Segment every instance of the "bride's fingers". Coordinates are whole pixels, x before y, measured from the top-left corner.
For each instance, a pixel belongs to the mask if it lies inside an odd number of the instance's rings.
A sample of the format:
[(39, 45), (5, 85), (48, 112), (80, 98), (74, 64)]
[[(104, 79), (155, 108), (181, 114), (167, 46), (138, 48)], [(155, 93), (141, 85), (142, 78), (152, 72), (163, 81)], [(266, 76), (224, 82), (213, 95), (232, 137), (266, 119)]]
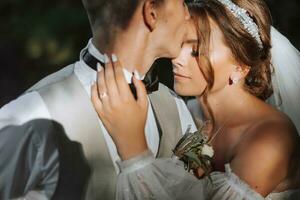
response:
[(121, 96), (126, 98), (131, 96), (133, 97), (131, 93), (130, 88), (126, 80), (123, 70), (123, 68), (120, 62), (117, 58), (117, 57), (113, 55), (113, 65), (115, 73), (115, 78), (119, 93)]
[(98, 92), (97, 85), (95, 82), (92, 86), (91, 91), (91, 96), (92, 102), (98, 114), (100, 115), (102, 111), (102, 103), (99, 97)]
[(134, 84), (134, 85), (136, 89), (137, 97), (137, 101), (142, 107), (146, 107), (148, 106), (148, 102), (147, 93), (144, 83), (140, 80), (136, 79), (134, 75), (132, 79)]
[[(110, 101), (108, 101), (109, 99), (109, 95), (108, 97), (106, 82), (105, 83), (104, 69), (98, 65), (99, 67), (98, 66), (97, 79), (97, 87), (96, 87), (98, 92), (98, 96), (100, 99), (103, 105), (104, 103), (105, 105)], [(104, 106), (106, 107), (108, 106)]]
[(107, 55), (106, 54), (106, 59), (108, 58), (108, 62), (105, 66), (105, 80), (107, 88), (107, 91), (110, 98), (110, 100), (114, 101), (114, 100), (118, 99), (119, 94), (117, 86), (115, 79), (114, 70), (112, 64), (112, 60), (113, 59), (107, 57)]
[(196, 176), (196, 177), (201, 178), (205, 173), (205, 171), (201, 168), (199, 168), (195, 170), (194, 173)]

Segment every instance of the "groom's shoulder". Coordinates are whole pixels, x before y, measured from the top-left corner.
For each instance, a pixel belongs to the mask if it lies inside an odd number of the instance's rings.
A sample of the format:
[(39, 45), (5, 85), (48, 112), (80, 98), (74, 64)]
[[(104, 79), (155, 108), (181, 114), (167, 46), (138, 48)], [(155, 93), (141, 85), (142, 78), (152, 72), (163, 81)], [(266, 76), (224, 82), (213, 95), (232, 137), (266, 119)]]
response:
[(38, 92), (33, 91), (22, 95), (3, 106), (0, 110), (0, 128), (9, 125), (22, 124), (28, 121), (36, 119), (49, 119), (50, 115), (47, 109), (47, 108)]
[(63, 80), (67, 77), (68, 77), (72, 74), (74, 70), (74, 65), (76, 64), (71, 64), (67, 66), (45, 77), (39, 81), (31, 87), (24, 93), (26, 93), (40, 89), (47, 86), (58, 82)]
[(176, 92), (165, 85), (161, 83), (160, 82), (159, 87), (160, 91), (165, 94), (172, 98), (176, 101), (184, 102), (182, 98), (182, 97), (179, 96)]
[(10, 124), (22, 124), (28, 121), (36, 119), (49, 119), (51, 118), (48, 110), (42, 98), (37, 90), (62, 80), (72, 72), (74, 66), (70, 65), (58, 71), (45, 77), (25, 92), (15, 99), (11, 101), (2, 107), (0, 109), (0, 128)]
[[(165, 103), (164, 107), (161, 108), (165, 109), (170, 115), (176, 114), (174, 115), (178, 114), (180, 122), (181, 122), (182, 133), (184, 133), (191, 124), (191, 126), (192, 130), (196, 130), (196, 128), (194, 122), (186, 104), (184, 100), (174, 91), (166, 86), (162, 84), (160, 84), (160, 90), (162, 90), (163, 94), (161, 95), (163, 95), (167, 94), (168, 98), (167, 101), (165, 98), (164, 103)], [(170, 102), (173, 101), (173, 103)], [(169, 106), (173, 105), (172, 106), (172, 107)]]
[(177, 108), (180, 112), (181, 113), (189, 113), (187, 106), (185, 102), (176, 92), (165, 85), (161, 83), (160, 82), (159, 89), (161, 91), (161, 95), (166, 96), (170, 101), (173, 100), (174, 100), (175, 104)]

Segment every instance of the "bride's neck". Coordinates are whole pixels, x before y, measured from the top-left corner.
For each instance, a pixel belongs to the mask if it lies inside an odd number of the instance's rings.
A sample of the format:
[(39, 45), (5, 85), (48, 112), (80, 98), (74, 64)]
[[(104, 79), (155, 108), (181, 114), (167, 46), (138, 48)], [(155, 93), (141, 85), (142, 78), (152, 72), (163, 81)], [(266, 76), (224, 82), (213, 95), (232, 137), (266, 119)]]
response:
[(211, 116), (207, 108), (208, 104), (214, 117), (215, 123), (216, 126), (220, 125), (229, 120), (232, 118), (238, 118), (243, 116), (246, 112), (243, 112), (252, 104), (253, 104), (253, 99), (252, 95), (240, 88), (235, 88), (237, 89), (220, 90), (222, 91), (215, 92), (208, 94), (207, 99), (207, 105), (204, 101), (203, 97), (198, 97), (198, 101), (203, 109), (204, 115), (205, 120), (210, 119), (211, 119)]

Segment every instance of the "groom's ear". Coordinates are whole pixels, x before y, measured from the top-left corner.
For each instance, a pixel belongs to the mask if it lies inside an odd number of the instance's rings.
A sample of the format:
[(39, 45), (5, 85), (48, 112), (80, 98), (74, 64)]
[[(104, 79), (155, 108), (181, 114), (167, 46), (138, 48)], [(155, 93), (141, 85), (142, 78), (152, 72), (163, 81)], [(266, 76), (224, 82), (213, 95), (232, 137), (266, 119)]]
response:
[(144, 22), (147, 27), (148, 27), (150, 31), (153, 31), (155, 29), (157, 21), (157, 14), (158, 8), (157, 1), (153, 0), (146, 0), (143, 7), (143, 12)]

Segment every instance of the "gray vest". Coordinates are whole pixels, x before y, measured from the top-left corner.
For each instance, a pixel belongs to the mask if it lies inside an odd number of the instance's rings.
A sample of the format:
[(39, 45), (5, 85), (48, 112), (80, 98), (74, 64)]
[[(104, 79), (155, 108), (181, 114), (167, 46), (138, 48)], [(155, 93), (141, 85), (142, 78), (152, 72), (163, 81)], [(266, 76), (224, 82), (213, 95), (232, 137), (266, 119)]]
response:
[[(94, 109), (92, 103), (82, 85), (74, 73), (74, 65), (71, 65), (58, 72), (45, 78), (32, 87), (26, 92), (34, 91), (38, 91), (45, 103), (48, 109), (52, 119), (63, 125), (67, 136), (72, 141), (79, 142), (82, 146), (85, 158), (91, 169), (91, 174), (88, 183), (85, 198), (89, 200), (96, 199), (115, 199), (115, 193), (116, 179), (117, 175), (110, 156), (109, 151), (102, 132), (97, 114)], [(162, 133), (157, 157), (170, 157), (172, 154), (172, 150), (182, 134), (180, 119), (175, 100), (170, 91), (166, 86), (160, 84), (158, 91), (149, 95), (149, 97)]]

